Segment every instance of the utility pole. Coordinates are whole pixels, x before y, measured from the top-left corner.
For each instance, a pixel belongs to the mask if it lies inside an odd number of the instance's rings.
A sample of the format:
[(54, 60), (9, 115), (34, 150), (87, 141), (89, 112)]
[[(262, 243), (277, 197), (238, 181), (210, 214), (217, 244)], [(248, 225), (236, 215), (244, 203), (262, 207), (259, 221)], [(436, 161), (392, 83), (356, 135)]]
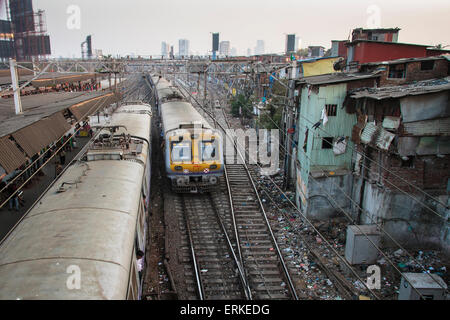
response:
[(19, 80), (16, 60), (10, 58), (9, 63), (10, 61), (10, 66), (11, 76), (12, 86), (14, 94), (15, 112), (16, 116), (23, 113), (23, 111), (20, 94)]
[(286, 110), (286, 128), (285, 126), (286, 133), (285, 154), (284, 183), (284, 189), (287, 190), (290, 184), (290, 178), (293, 156), (292, 151), (293, 153), (293, 138), (294, 132), (292, 132), (293, 128), (294, 115), (293, 115), (295, 107), (294, 102), (295, 81), (292, 76), (294, 71), (295, 67), (291, 67), (291, 74), (290, 79), (288, 85), (288, 104)]
[(203, 102), (204, 107), (206, 106), (207, 92), (207, 72), (205, 69), (204, 76), (204, 104)]

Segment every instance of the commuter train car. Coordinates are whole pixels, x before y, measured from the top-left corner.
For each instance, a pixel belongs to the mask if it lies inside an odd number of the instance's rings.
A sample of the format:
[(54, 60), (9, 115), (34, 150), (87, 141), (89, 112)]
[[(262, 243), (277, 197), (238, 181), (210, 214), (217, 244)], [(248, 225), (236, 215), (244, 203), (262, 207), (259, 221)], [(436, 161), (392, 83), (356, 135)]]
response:
[(165, 163), (166, 173), (171, 182), (172, 191), (182, 193), (196, 193), (208, 192), (218, 187), (220, 178), (223, 174), (224, 159), (223, 154), (223, 143), (221, 133), (209, 124), (190, 103), (186, 102), (177, 88), (170, 85), (168, 81), (159, 77), (153, 77), (153, 82), (157, 92), (157, 99), (161, 118), (164, 141)]
[(143, 104), (120, 106), (110, 118), (111, 122), (97, 129), (96, 137), (80, 160), (71, 165), (49, 189), (0, 245), (0, 299), (6, 300), (34, 299), (45, 300), (140, 299), (143, 280), (142, 260), (138, 261), (137, 253), (145, 252), (150, 185), (151, 133), (151, 106)]

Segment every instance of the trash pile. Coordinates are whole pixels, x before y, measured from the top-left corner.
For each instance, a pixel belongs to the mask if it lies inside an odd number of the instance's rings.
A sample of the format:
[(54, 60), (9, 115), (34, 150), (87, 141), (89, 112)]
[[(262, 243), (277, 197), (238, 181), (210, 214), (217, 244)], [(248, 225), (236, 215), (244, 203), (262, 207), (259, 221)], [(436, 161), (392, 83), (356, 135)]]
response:
[[(326, 239), (333, 249), (324, 240), (308, 223), (301, 220), (301, 213), (291, 204), (295, 204), (295, 192), (288, 191), (284, 194), (273, 184), (272, 179), (280, 189), (283, 184), (283, 175), (282, 171), (271, 177), (263, 175), (254, 180), (256, 184), (267, 213), (268, 218), (287, 263), (295, 285), (299, 293), (300, 299), (342, 300), (346, 298), (341, 295), (323, 267), (318, 264), (317, 258), (311, 254), (311, 250), (315, 251), (325, 263), (327, 269), (331, 269), (340, 274), (353, 286), (353, 298), (368, 299), (370, 295), (366, 285), (359, 280), (366, 281), (368, 265), (362, 265), (352, 266), (359, 279), (347, 268), (343, 268), (343, 261), (332, 251), (335, 250), (341, 257), (345, 257), (345, 245), (347, 228), (350, 222), (346, 217), (339, 217), (323, 221), (312, 221), (313, 225)], [(418, 251), (410, 250), (406, 251), (398, 248), (382, 248), (389, 261), (380, 253), (377, 263), (381, 270), (381, 289), (373, 291), (382, 299), (397, 299), (401, 276), (398, 270), (402, 272), (425, 273), (434, 273), (442, 277), (445, 282), (450, 283), (447, 270), (450, 266), (448, 262), (443, 260), (443, 254), (439, 251), (428, 250)], [(390, 260), (396, 268), (392, 267)]]

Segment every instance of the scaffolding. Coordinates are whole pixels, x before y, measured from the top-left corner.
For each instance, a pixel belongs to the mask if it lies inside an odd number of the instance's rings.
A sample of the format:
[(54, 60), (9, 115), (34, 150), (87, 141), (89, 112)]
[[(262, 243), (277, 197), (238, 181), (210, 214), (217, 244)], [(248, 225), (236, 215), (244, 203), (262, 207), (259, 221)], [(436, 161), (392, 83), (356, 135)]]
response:
[(18, 61), (46, 60), (51, 53), (50, 38), (47, 34), (47, 28), (45, 12), (41, 9), (34, 13), (32, 0), (0, 0), (0, 9), (5, 11), (4, 19), (0, 20), (0, 59), (5, 60), (10, 58), (14, 58)]

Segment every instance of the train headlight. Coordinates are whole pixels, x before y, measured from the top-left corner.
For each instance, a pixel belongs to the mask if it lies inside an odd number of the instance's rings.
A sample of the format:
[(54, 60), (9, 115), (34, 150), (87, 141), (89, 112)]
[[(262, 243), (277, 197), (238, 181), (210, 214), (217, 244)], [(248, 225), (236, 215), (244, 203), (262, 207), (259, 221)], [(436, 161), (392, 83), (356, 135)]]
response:
[(183, 167), (181, 166), (175, 166), (174, 170), (175, 169), (177, 171), (182, 171), (183, 169)]
[(210, 165), (210, 169), (213, 170), (217, 169), (219, 167), (216, 165)]

